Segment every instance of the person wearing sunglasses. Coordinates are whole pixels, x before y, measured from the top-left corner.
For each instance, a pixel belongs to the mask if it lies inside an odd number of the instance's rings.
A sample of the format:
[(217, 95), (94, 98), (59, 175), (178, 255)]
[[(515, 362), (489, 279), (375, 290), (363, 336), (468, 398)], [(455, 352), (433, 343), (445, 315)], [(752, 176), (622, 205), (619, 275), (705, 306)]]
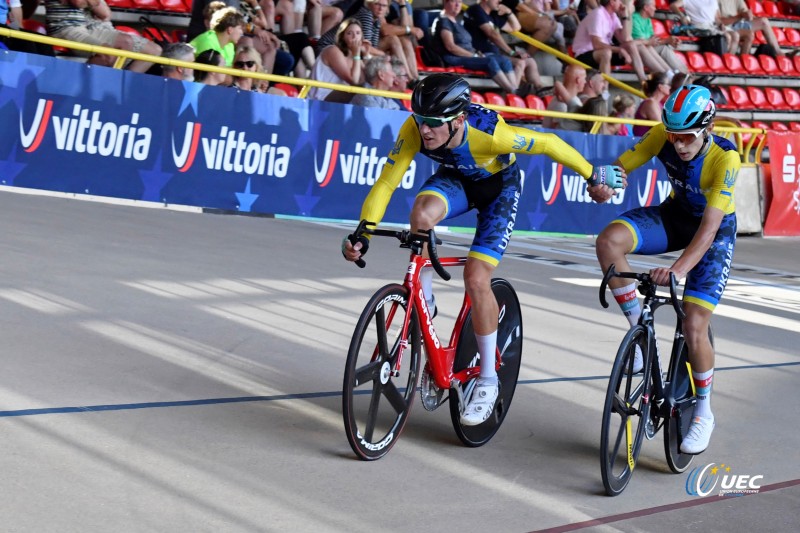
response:
[[(661, 205), (636, 208), (626, 212), (610, 223), (598, 237), (596, 244), (597, 257), (604, 272), (613, 264), (618, 271), (630, 271), (627, 253), (650, 255), (683, 250), (672, 265), (650, 269), (650, 274), (658, 285), (669, 285), (669, 274), (673, 273), (677, 279), (687, 278), (682, 302), (686, 317), (683, 324), (697, 399), (691, 425), (681, 444), (681, 452), (696, 455), (707, 448), (715, 423), (710, 404), (714, 365), (714, 348), (709, 339), (709, 325), (712, 314), (721, 297), (727, 282), (736, 240), (736, 220), (734, 200), (734, 187), (740, 167), (740, 155), (730, 141), (712, 134), (715, 104), (708, 89), (697, 85), (686, 85), (671, 94), (665, 103), (660, 124), (653, 126), (635, 146), (621, 155), (615, 163), (631, 172), (656, 156), (663, 164), (673, 189), (669, 196)], [(635, 285), (621, 278), (613, 278), (608, 284), (631, 326), (636, 324), (641, 313)], [(641, 354), (637, 353), (633, 371), (641, 371)]]
[[(595, 168), (576, 150), (554, 134), (537, 132), (507, 124), (498, 113), (471, 102), (471, 90), (467, 81), (453, 74), (431, 74), (417, 84), (411, 95), (412, 114), (402, 125), (398, 137), (382, 171), (363, 204), (360, 219), (378, 224), (382, 219), (390, 199), (417, 154), (421, 153), (440, 165), (422, 186), (416, 197), (410, 217), (411, 230), (423, 233), (445, 220), (478, 209), (476, 231), (463, 273), (466, 292), (472, 300), (472, 318), (481, 361), (480, 375), (461, 418), (463, 425), (476, 425), (486, 420), (493, 412), (498, 393), (494, 354), (497, 340), (498, 306), (491, 289), (492, 273), (502, 258), (513, 230), (522, 187), (521, 171), (516, 161), (516, 154), (545, 155), (570, 168), (594, 184), (608, 183), (609, 188), (594, 188), (596, 202), (607, 201), (624, 183), (624, 173), (616, 167), (602, 165)], [(369, 242), (365, 237), (356, 241), (351, 234), (342, 242), (342, 253), (348, 261), (356, 261), (367, 252)], [(431, 317), (437, 313), (432, 290), (432, 270), (426, 267), (421, 274), (423, 291)]]

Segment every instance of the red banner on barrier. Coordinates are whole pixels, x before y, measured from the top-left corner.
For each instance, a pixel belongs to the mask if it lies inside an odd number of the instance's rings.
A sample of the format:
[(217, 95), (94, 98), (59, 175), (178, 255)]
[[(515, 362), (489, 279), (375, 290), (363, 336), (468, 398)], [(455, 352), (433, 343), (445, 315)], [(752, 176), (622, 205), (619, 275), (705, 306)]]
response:
[(765, 236), (800, 236), (800, 133), (794, 132), (780, 132), (768, 131), (768, 143), (770, 158), (772, 200), (767, 213), (763, 232)]

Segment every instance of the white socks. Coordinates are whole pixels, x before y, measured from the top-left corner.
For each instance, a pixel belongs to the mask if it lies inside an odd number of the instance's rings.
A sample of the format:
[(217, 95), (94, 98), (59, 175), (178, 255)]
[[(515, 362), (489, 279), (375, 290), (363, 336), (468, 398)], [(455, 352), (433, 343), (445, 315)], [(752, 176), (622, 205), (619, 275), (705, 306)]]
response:
[(480, 356), (480, 376), (481, 380), (497, 380), (497, 374), (495, 366), (496, 362), (497, 330), (488, 335), (481, 335), (475, 334), (476, 339)]

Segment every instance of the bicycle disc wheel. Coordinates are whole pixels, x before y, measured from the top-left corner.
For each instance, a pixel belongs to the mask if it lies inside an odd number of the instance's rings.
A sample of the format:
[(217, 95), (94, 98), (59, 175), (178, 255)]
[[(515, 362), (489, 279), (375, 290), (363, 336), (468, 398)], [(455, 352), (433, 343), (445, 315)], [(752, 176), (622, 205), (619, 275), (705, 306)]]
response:
[(384, 287), (374, 294), (364, 310), (356, 326), (349, 348), (343, 382), (343, 415), (346, 434), (353, 451), (362, 460), (374, 460), (383, 457), (396, 442), (406, 422), (413, 402), (421, 357), (419, 325), (413, 308), (411, 314), (406, 349), (402, 351), (402, 363), (399, 369), (395, 370), (401, 347), (406, 344), (401, 337), (403, 320), (409, 304), (408, 292), (402, 285), (392, 284)]
[[(621, 493), (630, 481), (643, 442), (645, 426), (649, 416), (650, 405), (648, 401), (652, 387), (651, 361), (649, 355), (647, 333), (643, 327), (635, 326), (625, 336), (618, 351), (609, 380), (602, 419), (600, 460), (603, 484), (608, 495), (615, 496)], [(638, 375), (631, 373), (637, 344), (643, 353), (644, 367)]]
[[(515, 390), (521, 362), (523, 333), (521, 311), (516, 293), (510, 283), (503, 279), (497, 278), (492, 280), (492, 289), (500, 308), (497, 339), (497, 345), (502, 355), (502, 365), (498, 371), (499, 387), (499, 398), (495, 413), (484, 422), (476, 426), (463, 426), (460, 420), (461, 415), (456, 394), (449, 394), (451, 420), (457, 436), (468, 447), (478, 447), (484, 445), (496, 434), (508, 412)], [(470, 314), (465, 321), (461, 331), (454, 361), (454, 373), (472, 366), (479, 366), (480, 360)], [(475, 380), (460, 385), (465, 399)]]
[[(670, 382), (675, 382), (674, 392), (676, 405), (676, 409), (665, 425), (664, 441), (666, 460), (671, 471), (675, 473), (682, 473), (689, 467), (695, 455), (680, 453), (680, 444), (687, 433), (693, 417), (695, 399), (692, 394), (691, 377), (687, 366), (688, 356), (688, 345), (684, 342), (674, 376), (667, 376)], [(712, 346), (714, 345), (713, 334), (709, 325), (709, 336)]]

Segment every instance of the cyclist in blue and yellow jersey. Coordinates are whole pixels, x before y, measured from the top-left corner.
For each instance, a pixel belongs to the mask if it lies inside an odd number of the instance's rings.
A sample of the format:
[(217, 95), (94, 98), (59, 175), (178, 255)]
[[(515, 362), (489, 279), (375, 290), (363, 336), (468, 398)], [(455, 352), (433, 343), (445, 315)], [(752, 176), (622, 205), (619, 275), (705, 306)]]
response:
[[(702, 86), (686, 85), (669, 95), (662, 112), (662, 123), (651, 128), (635, 146), (621, 155), (616, 163), (629, 172), (656, 156), (664, 164), (672, 187), (671, 195), (660, 205), (630, 210), (611, 222), (599, 236), (596, 243), (597, 256), (604, 273), (613, 263), (619, 271), (629, 271), (626, 253), (650, 254), (684, 250), (671, 266), (651, 269), (650, 273), (658, 285), (669, 285), (669, 273), (674, 273), (677, 279), (687, 278), (683, 299), (686, 316), (684, 329), (697, 397), (692, 423), (681, 445), (681, 452), (689, 454), (699, 454), (707, 448), (714, 425), (714, 417), (709, 406), (714, 363), (714, 349), (709, 339), (710, 318), (721, 297), (729, 276), (736, 237), (736, 220), (733, 190), (740, 167), (740, 156), (732, 143), (711, 133), (716, 107), (709, 90)], [(637, 323), (641, 311), (634, 284), (614, 277), (609, 284), (618, 303), (632, 325)], [(634, 370), (641, 370), (641, 354), (637, 353)]]
[[(476, 207), (478, 214), (476, 231), (464, 270), (465, 289), (472, 301), (472, 318), (480, 356), (480, 375), (462, 415), (462, 425), (476, 425), (486, 420), (493, 410), (498, 394), (495, 355), (499, 309), (491, 289), (492, 273), (502, 257), (514, 226), (517, 209), (522, 190), (521, 176), (515, 154), (544, 154), (573, 169), (593, 184), (610, 184), (612, 188), (596, 188), (593, 198), (600, 203), (613, 195), (613, 188), (623, 187), (624, 176), (618, 168), (606, 165), (595, 168), (577, 151), (555, 135), (540, 133), (509, 125), (495, 112), (472, 103), (470, 87), (465, 80), (453, 74), (434, 74), (421, 81), (413, 91), (411, 101), (413, 113), (402, 126), (397, 140), (378, 179), (363, 204), (360, 219), (375, 223), (382, 219), (391, 196), (417, 153), (421, 153), (440, 164), (436, 172), (423, 185), (416, 198), (410, 218), (411, 230), (424, 233), (446, 218), (453, 218)], [(364, 237), (353, 244), (351, 235), (343, 241), (342, 252), (347, 260), (356, 261), (367, 251), (368, 242)], [(428, 267), (420, 274), (428, 309), (435, 315), (435, 303), (432, 292), (432, 270)]]

